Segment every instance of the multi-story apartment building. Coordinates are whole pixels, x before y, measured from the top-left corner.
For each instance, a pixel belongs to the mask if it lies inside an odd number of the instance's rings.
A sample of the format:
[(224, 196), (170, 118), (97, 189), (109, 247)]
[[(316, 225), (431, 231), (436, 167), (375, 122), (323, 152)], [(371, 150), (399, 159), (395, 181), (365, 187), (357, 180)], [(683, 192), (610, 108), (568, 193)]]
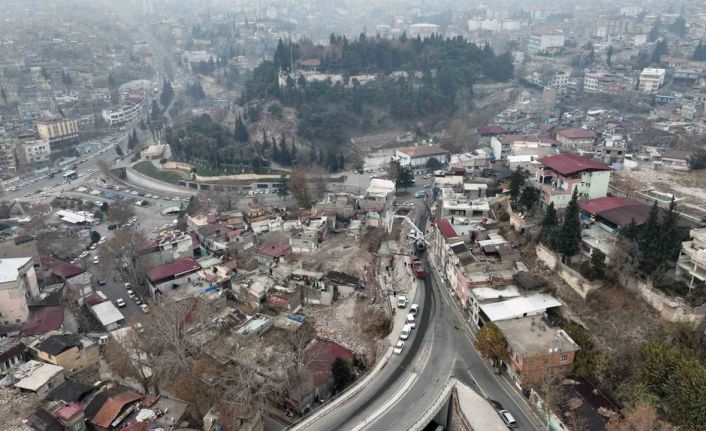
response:
[(539, 187), (542, 205), (547, 206), (553, 202), (556, 208), (566, 207), (571, 199), (574, 189), (577, 189), (580, 197), (586, 199), (593, 199), (607, 196), (611, 168), (607, 165), (574, 154), (560, 154), (539, 159), (539, 164), (533, 168), (533, 182)]
[(654, 68), (646, 68), (640, 73), (639, 82), (639, 91), (646, 93), (653, 93), (657, 91), (664, 83), (666, 73), (666, 69)]
[(44, 139), (29, 139), (21, 142), (16, 148), (16, 153), (19, 164), (24, 166), (42, 164), (46, 164), (50, 162), (51, 147), (49, 141)]
[(142, 112), (143, 102), (133, 104), (127, 104), (115, 109), (107, 109), (102, 111), (102, 117), (109, 127), (114, 127), (130, 123), (136, 120)]
[(549, 53), (559, 51), (564, 47), (565, 37), (564, 32), (558, 29), (540, 28), (531, 31), (528, 48), (530, 53)]
[(18, 141), (6, 134), (0, 134), (0, 176), (12, 174), (16, 173), (17, 164), (15, 150)]
[(0, 260), (0, 324), (9, 325), (24, 323), (29, 316), (28, 297), (36, 298), (40, 295), (33, 260), (30, 256), (22, 258), (9, 258)]
[(594, 131), (578, 128), (560, 129), (556, 134), (556, 139), (561, 145), (562, 150), (574, 152), (581, 151), (588, 152), (592, 150), (597, 137)]
[(703, 285), (706, 280), (706, 227), (699, 229), (692, 229), (690, 232), (691, 240), (682, 243), (682, 248), (677, 263), (676, 274), (688, 280), (689, 288), (692, 289), (697, 285)]
[(584, 74), (583, 87), (583, 91), (589, 93), (617, 94), (627, 90), (630, 84), (622, 77), (612, 73), (603, 71), (589, 71)]
[(61, 119), (38, 120), (36, 124), (38, 134), (40, 138), (47, 141), (52, 144), (67, 142), (78, 138), (79, 134), (78, 124), (78, 120), (74, 118), (63, 118)]

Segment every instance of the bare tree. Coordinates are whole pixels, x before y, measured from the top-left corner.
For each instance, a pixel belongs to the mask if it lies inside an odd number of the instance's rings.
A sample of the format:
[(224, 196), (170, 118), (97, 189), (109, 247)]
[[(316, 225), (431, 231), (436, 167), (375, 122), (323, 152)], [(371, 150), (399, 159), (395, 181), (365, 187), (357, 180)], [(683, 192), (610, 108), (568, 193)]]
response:
[(309, 209), (311, 206), (311, 193), (309, 189), (309, 185), (306, 168), (298, 167), (292, 171), (289, 177), (289, 189), (292, 193), (298, 206), (301, 208)]
[(130, 218), (134, 216), (134, 210), (133, 206), (123, 201), (113, 201), (109, 206), (107, 217), (108, 221), (112, 222), (119, 225), (123, 225), (128, 222)]
[(122, 275), (126, 279), (138, 288), (146, 273), (146, 268), (143, 263), (136, 259), (136, 252), (137, 246), (145, 240), (142, 232), (131, 229), (118, 229), (114, 237), (109, 240), (99, 249), (98, 254), (100, 265), (99, 269), (104, 276), (117, 273)]
[(637, 406), (626, 414), (624, 418), (613, 417), (606, 427), (607, 431), (673, 431), (675, 428), (668, 423), (662, 420), (658, 417), (656, 409), (651, 405), (647, 403), (642, 403)]
[(313, 176), (313, 187), (311, 187), (311, 195), (313, 199), (317, 201), (321, 199), (326, 195), (328, 184), (328, 172), (321, 167), (317, 166), (318, 167), (312, 167), (310, 171)]
[(144, 326), (140, 329), (131, 328), (118, 338), (115, 338), (108, 343), (105, 354), (105, 359), (112, 370), (125, 378), (133, 378), (139, 382), (145, 392), (150, 392), (156, 395), (160, 395), (160, 385), (164, 370), (159, 361), (159, 346), (149, 342), (144, 335)]

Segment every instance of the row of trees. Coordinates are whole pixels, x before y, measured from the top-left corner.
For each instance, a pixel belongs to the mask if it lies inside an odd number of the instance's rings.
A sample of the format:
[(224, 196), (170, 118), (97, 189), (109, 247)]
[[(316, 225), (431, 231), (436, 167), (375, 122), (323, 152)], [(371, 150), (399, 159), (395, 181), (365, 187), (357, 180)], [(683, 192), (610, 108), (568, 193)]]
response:
[(621, 230), (621, 235), (632, 243), (636, 251), (636, 267), (638, 274), (644, 277), (652, 277), (661, 275), (669, 269), (673, 267), (681, 249), (681, 242), (688, 240), (688, 229), (679, 226), (677, 206), (673, 198), (666, 212), (661, 210), (655, 202), (651, 208), (649, 215), (645, 223), (639, 226), (633, 221)]

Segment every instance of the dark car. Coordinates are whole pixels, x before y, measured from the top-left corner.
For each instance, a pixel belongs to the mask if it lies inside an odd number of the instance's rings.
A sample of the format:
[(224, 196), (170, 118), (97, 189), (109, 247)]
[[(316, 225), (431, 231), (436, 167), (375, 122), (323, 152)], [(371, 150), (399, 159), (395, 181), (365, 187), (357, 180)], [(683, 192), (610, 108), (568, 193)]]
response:
[(112, 224), (108, 226), (108, 230), (115, 230), (119, 227), (116, 224)]

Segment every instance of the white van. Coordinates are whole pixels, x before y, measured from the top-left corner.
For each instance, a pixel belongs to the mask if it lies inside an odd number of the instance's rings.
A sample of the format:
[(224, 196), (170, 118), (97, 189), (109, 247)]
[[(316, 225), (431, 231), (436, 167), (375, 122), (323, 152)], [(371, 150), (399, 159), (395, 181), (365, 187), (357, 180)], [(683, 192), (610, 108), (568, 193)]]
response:
[(412, 329), (410, 325), (406, 324), (408, 325), (404, 325), (400, 334), (400, 339), (405, 340), (407, 340), (408, 339)]
[(406, 325), (413, 329), (416, 327), (415, 317), (414, 314), (408, 313), (406, 317)]

